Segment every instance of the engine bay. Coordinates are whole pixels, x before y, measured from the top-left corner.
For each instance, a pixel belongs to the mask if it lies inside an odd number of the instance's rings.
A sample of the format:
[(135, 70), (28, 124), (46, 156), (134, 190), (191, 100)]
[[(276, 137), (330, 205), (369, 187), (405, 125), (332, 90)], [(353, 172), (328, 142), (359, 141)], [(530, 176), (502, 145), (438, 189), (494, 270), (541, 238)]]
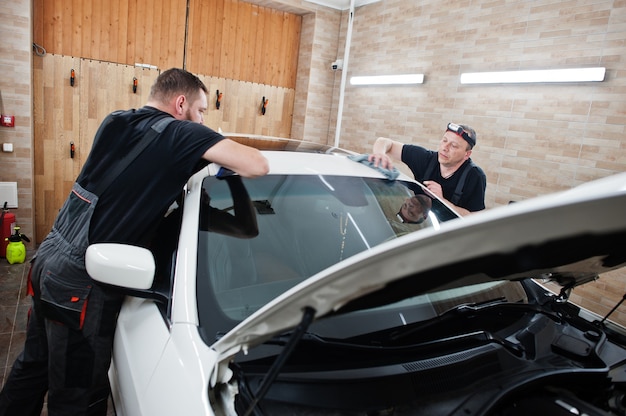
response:
[[(540, 301), (529, 303), (511, 303), (502, 298), (471, 305), (463, 304), (449, 310), (434, 319), (345, 339), (328, 339), (306, 332), (286, 360), (280, 372), (251, 414), (346, 415), (521, 415), (539, 411), (544, 414), (626, 415), (626, 344), (623, 335), (614, 332), (597, 322), (590, 322), (579, 317), (579, 309), (555, 295), (547, 295), (532, 287)], [(233, 366), (239, 382), (238, 411), (243, 414), (277, 357), (270, 352), (261, 358), (239, 361)], [(277, 337), (264, 346), (269, 351), (279, 351), (285, 344), (285, 337)]]

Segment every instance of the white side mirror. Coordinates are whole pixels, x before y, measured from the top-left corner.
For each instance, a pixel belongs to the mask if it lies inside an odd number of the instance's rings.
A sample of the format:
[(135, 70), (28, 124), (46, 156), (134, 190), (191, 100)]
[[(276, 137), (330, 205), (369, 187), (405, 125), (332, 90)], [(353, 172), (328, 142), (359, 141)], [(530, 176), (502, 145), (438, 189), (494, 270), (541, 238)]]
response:
[(110, 243), (100, 243), (91, 245), (87, 248), (85, 260), (87, 273), (95, 280), (107, 284), (131, 289), (142, 290), (149, 289), (153, 283), (155, 272), (155, 262), (152, 253), (147, 249), (140, 247), (129, 245)]

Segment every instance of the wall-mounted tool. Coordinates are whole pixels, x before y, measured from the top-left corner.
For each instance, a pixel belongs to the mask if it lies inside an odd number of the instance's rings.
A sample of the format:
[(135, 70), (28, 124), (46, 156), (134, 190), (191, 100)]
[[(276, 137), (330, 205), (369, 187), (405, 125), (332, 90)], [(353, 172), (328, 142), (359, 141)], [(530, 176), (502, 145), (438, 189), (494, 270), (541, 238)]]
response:
[(216, 104), (216, 109), (220, 109), (221, 102), (222, 96), (223, 98), (223, 93), (219, 93), (221, 92), (218, 90), (216, 90), (216, 101), (215, 106)]
[(132, 86), (133, 93), (136, 93), (137, 92), (138, 82), (137, 78), (135, 77), (133, 77), (133, 88)]
[(73, 87), (75, 83), (75, 70), (72, 68), (70, 72), (70, 86), (72, 86)]
[(265, 115), (267, 106), (269, 101), (269, 99), (266, 99), (264, 95), (262, 98), (261, 110), (261, 114), (264, 115)]
[(74, 158), (75, 154), (75, 146), (73, 141), (71, 141), (70, 144), (70, 157), (73, 158)]

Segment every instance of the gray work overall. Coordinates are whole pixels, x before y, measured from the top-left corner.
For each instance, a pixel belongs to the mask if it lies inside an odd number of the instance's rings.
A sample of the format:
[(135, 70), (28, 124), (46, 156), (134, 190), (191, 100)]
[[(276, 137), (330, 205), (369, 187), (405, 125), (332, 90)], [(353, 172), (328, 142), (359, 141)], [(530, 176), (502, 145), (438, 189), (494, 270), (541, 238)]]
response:
[[(116, 323), (124, 295), (94, 283), (86, 272), (85, 253), (89, 243), (90, 224), (99, 198), (124, 169), (175, 119), (166, 115), (157, 119), (138, 144), (112, 167), (107, 177), (102, 178), (93, 193), (76, 183), (56, 219), (52, 230), (41, 244), (32, 262), (30, 273), (33, 301), (29, 319), (24, 350), (16, 360), (0, 395), (0, 415), (40, 416), (45, 395), (48, 394), (48, 416), (71, 416), (76, 415), (105, 416), (109, 391), (107, 374), (111, 359), (112, 346)], [(101, 136), (97, 134), (94, 140), (94, 146)]]
[[(86, 272), (84, 255), (89, 243), (88, 236), (90, 221), (99, 198), (75, 182), (71, 194), (60, 211), (52, 230), (40, 246), (31, 267), (33, 306), (29, 320), (27, 338), (34, 337), (38, 342), (26, 342), (25, 350), (16, 361), (9, 377), (11, 388), (0, 395), (0, 415), (39, 416), (46, 391), (48, 393), (48, 415), (105, 415), (109, 390), (107, 372), (109, 367), (114, 329), (123, 297), (119, 294), (104, 289), (93, 282)], [(40, 400), (32, 401), (34, 391), (39, 393)], [(32, 377), (34, 367), (38, 377)]]

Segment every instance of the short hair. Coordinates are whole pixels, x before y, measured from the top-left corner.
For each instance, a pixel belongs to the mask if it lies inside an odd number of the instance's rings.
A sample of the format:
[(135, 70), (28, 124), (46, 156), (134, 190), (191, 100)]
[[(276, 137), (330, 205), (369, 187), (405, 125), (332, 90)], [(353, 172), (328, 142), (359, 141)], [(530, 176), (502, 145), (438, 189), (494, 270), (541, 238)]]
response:
[(198, 90), (203, 90), (206, 94), (208, 91), (206, 85), (196, 76), (186, 70), (178, 68), (171, 68), (161, 73), (152, 86), (150, 92), (148, 99), (165, 103), (174, 96), (181, 95), (185, 95), (190, 100), (195, 100), (198, 94)]
[(471, 127), (467, 125), (460, 124), (460, 128), (461, 126), (465, 132), (473, 139), (474, 145), (473, 145), (468, 142), (468, 143), (470, 150), (474, 147), (475, 143), (477, 143), (477, 135), (474, 129)]

